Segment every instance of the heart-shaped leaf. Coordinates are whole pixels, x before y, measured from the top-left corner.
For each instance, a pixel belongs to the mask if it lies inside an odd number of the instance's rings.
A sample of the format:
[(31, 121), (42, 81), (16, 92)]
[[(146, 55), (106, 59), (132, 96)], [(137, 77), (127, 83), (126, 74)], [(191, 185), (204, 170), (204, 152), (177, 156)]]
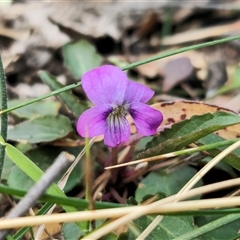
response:
[(49, 142), (58, 139), (62, 138), (72, 131), (72, 127), (70, 121), (67, 117), (66, 117), (62, 115), (55, 116), (49, 115), (47, 116), (41, 117), (30, 120), (25, 121), (17, 125), (13, 128), (8, 131), (8, 139), (10, 140), (24, 142), (34, 143), (45, 142)]
[[(192, 231), (198, 227), (194, 224), (194, 221), (193, 217), (189, 216), (180, 216), (176, 217), (172, 216), (165, 216), (158, 226), (153, 230), (151, 232), (145, 239), (146, 240), (158, 239), (165, 240), (171, 240), (181, 236), (182, 235), (188, 232)], [(128, 232), (128, 238), (124, 238), (127, 239), (136, 239), (143, 231), (145, 229), (152, 223), (155, 218), (156, 217), (148, 215), (139, 218), (133, 221), (133, 222), (130, 229), (134, 231), (130, 232)], [(197, 239), (201, 239), (199, 238), (194, 238)]]
[[(135, 197), (138, 202), (140, 202), (144, 196), (148, 195), (149, 194), (155, 194), (159, 192), (163, 192), (167, 195), (171, 195), (175, 194), (182, 189), (182, 188), (197, 172), (198, 171), (193, 168), (188, 166), (184, 166), (171, 173), (166, 173), (166, 172), (162, 170), (154, 171), (148, 174), (139, 184), (137, 189), (135, 193)], [(202, 186), (202, 181), (198, 181), (198, 186)]]
[[(55, 101), (40, 101), (33, 104), (20, 108), (17, 109), (11, 112), (21, 118), (26, 118), (31, 119), (42, 116), (47, 115), (57, 115), (58, 112), (61, 105), (59, 102)], [(11, 100), (9, 101), (8, 102), (8, 107), (10, 108), (23, 103), (27, 101), (23, 100)]]
[(75, 78), (79, 80), (85, 72), (86, 72), (96, 67), (100, 66), (102, 62), (102, 58), (96, 51), (95, 47), (91, 44), (88, 42), (84, 40), (80, 40), (80, 41), (73, 43), (69, 43), (65, 45), (62, 49), (64, 60), (65, 65), (69, 68)]

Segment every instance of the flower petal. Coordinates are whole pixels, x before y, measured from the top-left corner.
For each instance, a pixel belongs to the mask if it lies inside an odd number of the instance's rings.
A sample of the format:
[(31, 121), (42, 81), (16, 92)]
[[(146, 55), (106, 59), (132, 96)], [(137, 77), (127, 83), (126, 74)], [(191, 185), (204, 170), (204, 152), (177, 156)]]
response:
[(106, 127), (106, 119), (108, 115), (111, 110), (109, 106), (107, 105), (101, 105), (103, 106), (99, 106), (93, 107), (83, 113), (79, 118), (77, 124), (77, 132), (83, 137), (91, 137), (98, 136), (104, 134)]
[(125, 99), (126, 103), (136, 102), (140, 102), (145, 103), (150, 99), (151, 99), (154, 94), (154, 91), (147, 87), (141, 84), (129, 80), (125, 95)]
[(88, 97), (95, 105), (108, 104), (122, 104), (123, 102), (128, 82), (128, 79), (126, 75), (120, 68), (113, 66), (109, 65), (105, 65), (94, 69), (84, 74), (82, 78), (82, 86)]
[(132, 117), (135, 123), (137, 129), (140, 134), (144, 136), (147, 136), (155, 134), (157, 129), (162, 122), (163, 120), (163, 116), (161, 112), (155, 109), (154, 109), (143, 103), (132, 103), (130, 106), (130, 114)]
[(121, 117), (111, 116), (107, 121), (106, 132), (105, 130), (104, 137), (104, 144), (110, 147), (115, 147), (120, 144), (128, 140), (130, 136), (130, 126), (126, 118), (125, 117)]

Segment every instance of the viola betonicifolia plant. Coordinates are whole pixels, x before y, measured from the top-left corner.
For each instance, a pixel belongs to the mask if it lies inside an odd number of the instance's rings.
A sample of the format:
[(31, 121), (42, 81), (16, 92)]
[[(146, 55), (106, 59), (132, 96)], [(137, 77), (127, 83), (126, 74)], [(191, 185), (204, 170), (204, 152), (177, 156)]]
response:
[(111, 65), (105, 65), (92, 70), (84, 74), (82, 78), (82, 86), (86, 94), (95, 106), (84, 112), (79, 118), (77, 124), (77, 132), (83, 137), (93, 137), (101, 135), (104, 135), (104, 144), (110, 147), (115, 147), (122, 143), (126, 142), (130, 137), (130, 125), (126, 117), (129, 114), (133, 119), (139, 134), (146, 136), (154, 135), (157, 129), (163, 120), (162, 113), (157, 110), (152, 108), (145, 103), (151, 99), (155, 92), (143, 85), (135, 82), (128, 79), (127, 75), (119, 68)]

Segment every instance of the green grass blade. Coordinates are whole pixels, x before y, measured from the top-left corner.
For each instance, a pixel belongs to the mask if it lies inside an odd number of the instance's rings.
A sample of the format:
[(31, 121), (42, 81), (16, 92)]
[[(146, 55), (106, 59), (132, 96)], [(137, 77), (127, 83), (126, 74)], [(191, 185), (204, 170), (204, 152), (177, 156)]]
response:
[[(124, 71), (138, 66), (168, 57), (174, 55), (192, 50), (194, 50), (219, 44), (239, 39), (240, 37), (240, 36), (234, 36), (236, 37), (231, 37), (225, 38), (218, 40), (211, 41), (186, 47), (181, 48), (176, 50), (170, 51), (156, 55), (152, 57), (130, 64), (122, 68)], [(52, 92), (23, 103), (11, 108), (5, 109), (7, 110), (0, 111), (0, 115), (28, 105), (44, 99), (58, 94), (80, 86), (81, 84), (82, 83), (78, 82)]]
[[(22, 239), (22, 238), (24, 235), (25, 234), (32, 228), (28, 227), (24, 227), (22, 228), (16, 232), (13, 236), (10, 237), (15, 240), (19, 240)], [(47, 213), (53, 205), (54, 204), (48, 203), (46, 203), (37, 213), (36, 215), (43, 215)]]
[[(7, 96), (6, 83), (6, 79), (3, 67), (2, 57), (0, 52), (0, 87), (1, 97), (0, 101), (1, 105), (1, 110), (3, 110), (7, 109)], [(7, 125), (8, 127), (7, 118), (7, 114), (3, 115), (2, 115), (0, 120), (1, 124), (1, 128), (0, 132), (2, 137), (3, 138), (5, 142), (7, 138)], [(0, 145), (0, 179), (1, 181), (1, 177), (4, 163), (5, 153), (5, 147), (4, 145)]]
[[(61, 205), (76, 207), (79, 209), (85, 209), (88, 207), (89, 203), (89, 202), (84, 199), (75, 198), (71, 197), (66, 197), (55, 195), (47, 194), (45, 194), (38, 200), (44, 202), (55, 203)], [(10, 187), (0, 184), (0, 193), (8, 194), (14, 196), (23, 197), (27, 192), (23, 190), (15, 188)], [(95, 202), (95, 208), (98, 209), (122, 207), (126, 205), (108, 202)]]
[(141, 65), (165, 58), (170, 56), (185, 52), (192, 50), (194, 50), (219, 44), (231, 41), (236, 40), (240, 38), (240, 36), (236, 36), (234, 37), (230, 37), (212, 41), (207, 42), (190, 46), (189, 47), (185, 47), (178, 49), (159, 54), (149, 58), (144, 59), (128, 65), (122, 68), (123, 70), (127, 70)]
[(0, 115), (10, 112), (17, 109), (34, 103), (47, 98), (57, 95), (61, 93), (72, 89), (80, 86), (81, 84), (82, 83), (78, 82), (59, 89), (51, 92), (52, 93), (45, 94), (41, 96), (25, 102), (15, 106), (7, 109), (5, 110), (0, 111)]
[(223, 226), (236, 220), (240, 219), (240, 214), (230, 214), (216, 220), (204, 225), (204, 226), (197, 228), (197, 229), (183, 235), (174, 239), (175, 240), (182, 240), (182, 239), (186, 240), (190, 240), (195, 239), (195, 238), (200, 236), (213, 230)]

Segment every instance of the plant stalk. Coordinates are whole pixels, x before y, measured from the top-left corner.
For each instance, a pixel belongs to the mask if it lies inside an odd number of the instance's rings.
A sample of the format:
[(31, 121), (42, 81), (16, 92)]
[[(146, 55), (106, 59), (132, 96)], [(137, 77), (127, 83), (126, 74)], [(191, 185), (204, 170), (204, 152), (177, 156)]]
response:
[[(1, 55), (1, 51), (0, 53), (0, 82), (1, 100), (1, 109), (2, 111), (6, 109), (7, 109), (7, 96), (6, 83), (6, 79), (4, 71), (2, 59)], [(7, 114), (3, 114), (2, 116), (1, 114), (1, 135), (4, 141), (8, 140), (7, 139)], [(5, 147), (4, 145), (0, 145), (0, 180), (1, 182), (1, 178), (3, 167), (5, 155)]]
[[(111, 165), (113, 166), (118, 164), (118, 147), (114, 147), (113, 149), (112, 147), (112, 151), (111, 154), (112, 158)], [(111, 169), (111, 180), (113, 184), (116, 183), (118, 175), (118, 173), (119, 169), (117, 168), (113, 169)]]

